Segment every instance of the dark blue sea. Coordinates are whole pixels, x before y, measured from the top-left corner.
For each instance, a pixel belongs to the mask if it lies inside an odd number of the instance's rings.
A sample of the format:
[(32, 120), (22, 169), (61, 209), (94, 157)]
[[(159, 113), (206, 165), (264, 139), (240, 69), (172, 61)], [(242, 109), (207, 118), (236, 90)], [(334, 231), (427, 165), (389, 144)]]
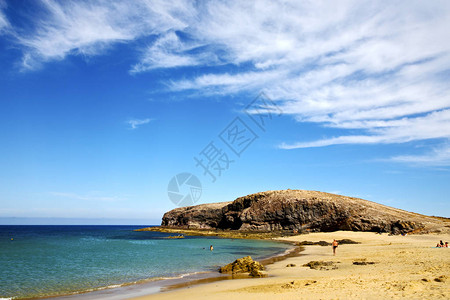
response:
[[(164, 279), (198, 272), (211, 271), (238, 258), (249, 255), (256, 259), (284, 252), (290, 247), (281, 243), (259, 240), (223, 239), (207, 237), (186, 237), (182, 239), (166, 239), (171, 234), (155, 232), (137, 232), (132, 230), (146, 226), (32, 226), (2, 225), (0, 229), (0, 298), (29, 298), (65, 295), (116, 287), (148, 280)], [(214, 245), (214, 251), (209, 250), (210, 245)]]

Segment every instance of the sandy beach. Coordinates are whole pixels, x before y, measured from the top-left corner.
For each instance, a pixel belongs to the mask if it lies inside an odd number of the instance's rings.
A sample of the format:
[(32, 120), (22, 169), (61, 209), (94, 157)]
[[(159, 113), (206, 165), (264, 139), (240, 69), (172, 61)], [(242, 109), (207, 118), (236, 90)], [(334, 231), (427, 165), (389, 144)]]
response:
[[(450, 241), (450, 234), (439, 234), (396, 236), (381, 235), (369, 232), (353, 232), (339, 231), (330, 233), (315, 233), (288, 237), (279, 239), (296, 242), (307, 241), (317, 242), (322, 240), (330, 242), (334, 239), (350, 239), (361, 244), (346, 244), (338, 246), (336, 256), (333, 256), (331, 246), (306, 246), (300, 255), (267, 266), (268, 278), (227, 280), (195, 285), (141, 297), (134, 299), (206, 299), (210, 300), (219, 299), (347, 299), (395, 299), (399, 298), (414, 299), (441, 299), (448, 298), (450, 294), (450, 248), (434, 248), (439, 240)], [(311, 261), (320, 261), (329, 262), (325, 266), (314, 269), (302, 266)]]

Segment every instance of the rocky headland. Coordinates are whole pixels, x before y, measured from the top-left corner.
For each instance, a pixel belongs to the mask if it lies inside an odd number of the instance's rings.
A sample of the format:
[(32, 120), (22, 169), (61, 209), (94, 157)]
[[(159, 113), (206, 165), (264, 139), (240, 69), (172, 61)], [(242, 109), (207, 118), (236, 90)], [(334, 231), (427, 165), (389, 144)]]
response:
[(362, 199), (315, 191), (297, 190), (281, 190), (257, 193), (238, 198), (231, 202), (216, 203), (177, 208), (164, 214), (159, 232), (162, 228), (169, 230), (186, 230), (209, 231), (211, 236), (218, 231), (234, 231), (252, 234), (281, 232), (288, 233), (327, 232), (340, 230), (355, 231), (366, 231), (397, 234), (437, 232), (448, 232), (450, 228), (450, 219), (427, 216), (390, 207)]

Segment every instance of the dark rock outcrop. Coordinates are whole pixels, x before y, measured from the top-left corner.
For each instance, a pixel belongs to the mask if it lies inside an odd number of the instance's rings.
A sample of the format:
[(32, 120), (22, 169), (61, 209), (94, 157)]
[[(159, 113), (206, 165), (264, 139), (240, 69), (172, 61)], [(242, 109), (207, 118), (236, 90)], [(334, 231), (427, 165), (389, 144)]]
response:
[(336, 262), (330, 261), (310, 261), (309, 263), (302, 265), (305, 267), (310, 267), (310, 269), (319, 270), (328, 270), (337, 269)]
[(350, 239), (340, 239), (342, 240), (337, 240), (337, 241), (339, 245), (350, 244), (360, 244), (360, 242), (354, 241)]
[(307, 241), (303, 241), (297, 244), (301, 246), (306, 245), (315, 245), (326, 246), (330, 246), (331, 244), (330, 242), (322, 241), (317, 242)]
[(287, 264), (286, 267), (296, 267), (296, 264)]
[(178, 208), (167, 212), (163, 217), (162, 226), (178, 228), (235, 230), (248, 231), (279, 231), (302, 232), (348, 230), (355, 231), (387, 232), (395, 234), (411, 233), (416, 231), (437, 229), (444, 227), (439, 219), (397, 209), (361, 199), (314, 191), (294, 190), (283, 190), (258, 193), (238, 198), (235, 201), (209, 204)]
[(220, 203), (204, 204), (194, 206), (184, 207), (174, 209), (163, 215), (162, 226), (175, 227), (193, 228), (206, 229), (219, 228), (219, 224), (222, 220), (223, 217), (222, 214), (223, 207), (232, 202), (224, 202)]
[(370, 262), (364, 261), (355, 261), (354, 260), (353, 265), (371, 265), (376, 263), (377, 262), (368, 261)]

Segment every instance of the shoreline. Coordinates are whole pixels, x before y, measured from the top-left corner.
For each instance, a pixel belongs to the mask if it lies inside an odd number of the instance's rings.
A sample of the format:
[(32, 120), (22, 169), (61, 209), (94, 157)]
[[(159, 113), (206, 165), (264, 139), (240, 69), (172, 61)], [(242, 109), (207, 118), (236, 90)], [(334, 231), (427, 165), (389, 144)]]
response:
[[(313, 298), (330, 299), (362, 298), (371, 299), (387, 298), (430, 299), (443, 299), (448, 298), (446, 291), (450, 289), (447, 264), (450, 259), (450, 248), (435, 249), (436, 240), (450, 241), (450, 234), (430, 234), (399, 236), (382, 235), (371, 232), (360, 232), (338, 231), (339, 232), (315, 233), (281, 237), (270, 240), (298, 245), (302, 241), (318, 242), (324, 240), (329, 242), (335, 239), (351, 239), (362, 244), (347, 244), (339, 245), (337, 255), (332, 257), (331, 247), (314, 245), (292, 247), (282, 254), (274, 255), (269, 258), (257, 259), (266, 266), (268, 278), (250, 278), (246, 276), (232, 276), (215, 271), (203, 272), (177, 278), (165, 279), (147, 283), (132, 284), (122, 287), (62, 297), (51, 297), (47, 299), (127, 299), (144, 300), (161, 299), (174, 300), (179, 298), (216, 300), (225, 298), (230, 299), (253, 299), (258, 300), (262, 298), (279, 299), (309, 299)], [(331, 262), (333, 266), (317, 269), (310, 269), (303, 265), (313, 260)], [(268, 265), (266, 260), (273, 260)]]
[[(155, 294), (132, 298), (136, 300), (152, 300), (198, 299), (218, 300), (225, 298), (229, 300), (238, 299), (258, 300), (263, 299), (370, 299), (447, 299), (450, 288), (450, 279), (448, 273), (448, 261), (450, 261), (450, 248), (434, 248), (437, 240), (450, 240), (450, 234), (430, 234), (399, 236), (380, 235), (370, 232), (359, 232), (339, 231), (326, 233), (314, 233), (282, 238), (278, 240), (293, 242), (309, 241), (316, 242), (323, 240), (330, 242), (334, 239), (350, 239), (361, 243), (339, 245), (336, 256), (333, 256), (331, 246), (321, 246), (317, 245), (305, 246), (300, 256), (294, 256), (268, 266), (267, 271), (270, 277), (247, 280), (238, 279), (187, 286)], [(312, 261), (329, 262), (329, 265), (315, 269), (303, 266)]]
[[(216, 271), (210, 271), (214, 276), (210, 278), (199, 279), (192, 281), (188, 281), (176, 284), (169, 285), (163, 288), (160, 292), (165, 292), (172, 291), (178, 289), (190, 287), (198, 285), (211, 283), (219, 281), (228, 280), (247, 279), (251, 280), (256, 278), (249, 277), (247, 273), (240, 273), (232, 275), (230, 274), (223, 274)], [(287, 250), (283, 253), (256, 260), (261, 263), (265, 268), (270, 265), (287, 259), (293, 257), (300, 255), (304, 249), (302, 246), (298, 246), (293, 243), (281, 240), (278, 242), (285, 243), (293, 244), (293, 248)]]
[(178, 276), (168, 277), (157, 277), (145, 279), (135, 282), (131, 282), (118, 285), (114, 285), (106, 287), (102, 287), (92, 291), (84, 291), (65, 295), (49, 296), (34, 298), (21, 298), (19, 299), (34, 300), (46, 300), (44, 299), (52, 300), (75, 299), (79, 300), (88, 299), (123, 299), (124, 296), (128, 296), (127, 298), (140, 296), (141, 295), (149, 295), (158, 293), (167, 286), (179, 284), (187, 280), (192, 281), (206, 279), (213, 276), (218, 276), (212, 271), (201, 271), (193, 273), (183, 274)]
[[(245, 274), (239, 274), (235, 275), (218, 273), (218, 270), (204, 270), (191, 273), (176, 275), (172, 277), (154, 277), (141, 280), (134, 282), (130, 282), (103, 287), (89, 291), (83, 291), (70, 294), (29, 298), (20, 298), (28, 300), (41, 300), (45, 299), (52, 300), (58, 300), (73, 299), (77, 300), (92, 299), (118, 299), (138, 297), (148, 295), (157, 294), (182, 288), (220, 281), (243, 279), (254, 279)], [(300, 246), (296, 246), (294, 242), (284, 240), (265, 238), (255, 238), (245, 237), (245, 239), (257, 240), (264, 239), (280, 243), (288, 244), (293, 246), (280, 253), (275, 253), (271, 255), (256, 259), (261, 262), (264, 266), (298, 255), (304, 249)], [(226, 237), (218, 236), (216, 237), (227, 239), (233, 239), (230, 236)], [(200, 237), (207, 237), (212, 235), (200, 235)], [(179, 231), (173, 231), (173, 233), (182, 233)], [(193, 237), (198, 235), (191, 234)], [(160, 232), (159, 230), (150, 230)]]

